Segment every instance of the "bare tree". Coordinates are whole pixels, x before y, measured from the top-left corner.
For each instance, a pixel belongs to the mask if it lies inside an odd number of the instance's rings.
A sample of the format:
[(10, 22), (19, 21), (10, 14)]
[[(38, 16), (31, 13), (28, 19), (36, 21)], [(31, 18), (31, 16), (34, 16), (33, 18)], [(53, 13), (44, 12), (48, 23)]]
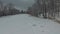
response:
[(0, 0), (0, 16), (4, 15), (3, 14), (3, 11), (2, 13), (3, 9), (3, 2)]

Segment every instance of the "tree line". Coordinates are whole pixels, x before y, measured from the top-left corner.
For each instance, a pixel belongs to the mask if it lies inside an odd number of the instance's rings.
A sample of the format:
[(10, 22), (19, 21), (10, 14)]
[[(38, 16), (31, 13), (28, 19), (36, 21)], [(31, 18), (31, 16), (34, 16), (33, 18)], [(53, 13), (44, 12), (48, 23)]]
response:
[(33, 7), (28, 7), (27, 12), (32, 15), (38, 17), (42, 14), (43, 17), (45, 18), (54, 17), (54, 19), (56, 15), (60, 16), (59, 15), (60, 10), (59, 12), (60, 6), (60, 0), (35, 0), (35, 3), (31, 6)]
[(0, 16), (2, 16), (13, 15), (19, 14), (21, 12), (19, 10), (15, 8), (13, 3), (4, 4), (1, 0), (0, 3)]

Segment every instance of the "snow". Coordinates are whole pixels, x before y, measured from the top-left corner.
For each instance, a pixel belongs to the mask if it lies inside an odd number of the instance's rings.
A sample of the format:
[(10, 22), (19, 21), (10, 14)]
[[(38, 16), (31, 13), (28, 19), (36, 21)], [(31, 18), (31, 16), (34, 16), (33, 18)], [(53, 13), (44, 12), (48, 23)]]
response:
[(34, 17), (27, 14), (19, 14), (21, 15), (8, 16), (4, 17), (0, 17), (0, 34), (60, 34), (60, 24), (56, 24), (58, 23), (52, 21), (52, 20), (40, 18)]

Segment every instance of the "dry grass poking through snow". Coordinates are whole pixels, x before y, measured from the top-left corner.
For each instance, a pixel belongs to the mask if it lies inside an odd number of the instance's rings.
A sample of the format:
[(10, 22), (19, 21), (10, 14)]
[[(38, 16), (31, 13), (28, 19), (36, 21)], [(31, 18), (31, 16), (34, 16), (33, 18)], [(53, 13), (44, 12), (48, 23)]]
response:
[(60, 18), (55, 18), (55, 21), (59, 23), (60, 25)]
[(54, 17), (50, 16), (47, 18), (52, 20), (55, 19)]
[(55, 18), (51, 16), (49, 16), (48, 19), (54, 20), (56, 22), (60, 24), (60, 18)]

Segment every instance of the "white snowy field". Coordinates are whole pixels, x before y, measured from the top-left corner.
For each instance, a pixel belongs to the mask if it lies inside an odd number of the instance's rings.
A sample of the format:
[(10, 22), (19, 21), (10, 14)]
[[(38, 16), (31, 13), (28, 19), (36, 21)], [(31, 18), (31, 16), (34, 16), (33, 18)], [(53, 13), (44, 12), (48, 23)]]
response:
[(33, 17), (27, 14), (19, 14), (21, 15), (8, 16), (4, 17), (0, 17), (0, 34), (60, 34), (60, 24), (57, 23), (47, 19), (39, 18)]

